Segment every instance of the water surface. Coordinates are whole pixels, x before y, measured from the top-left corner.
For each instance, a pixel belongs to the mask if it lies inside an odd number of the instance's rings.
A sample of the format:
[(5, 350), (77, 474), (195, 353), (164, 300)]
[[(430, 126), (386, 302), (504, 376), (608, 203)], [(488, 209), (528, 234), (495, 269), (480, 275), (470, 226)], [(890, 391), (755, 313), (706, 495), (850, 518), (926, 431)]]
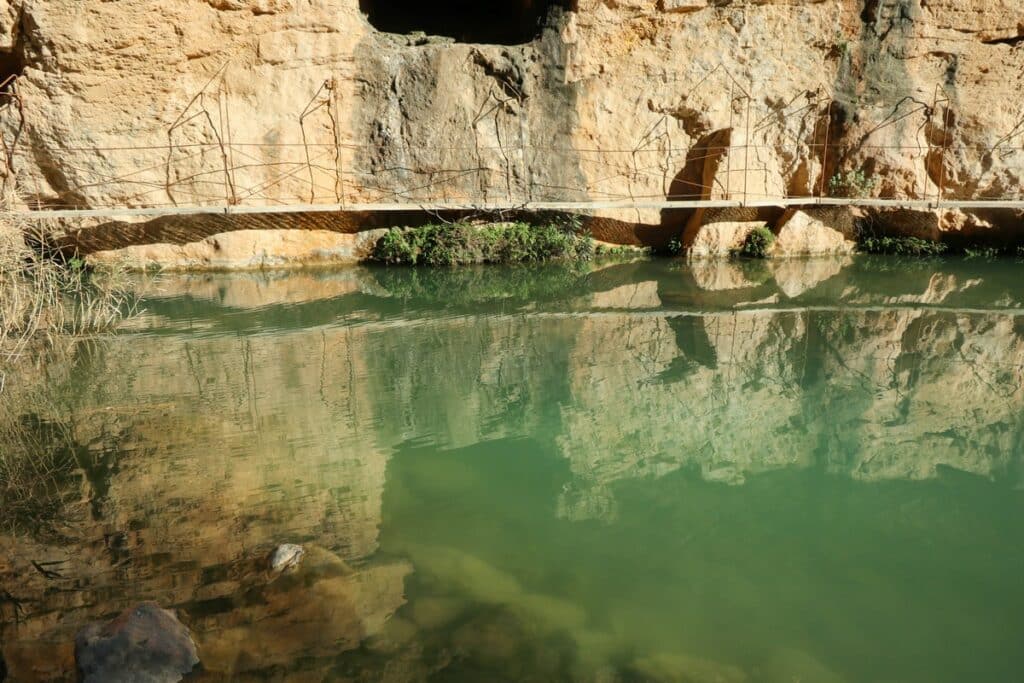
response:
[[(174, 276), (147, 285), (144, 315), (114, 337), (79, 344), (5, 380), (0, 526), (0, 644), (13, 680), (48, 681), (72, 678), (74, 632), (145, 599), (175, 609), (194, 634), (205, 667), (198, 680), (395, 681), (1004, 682), (1024, 676), (1024, 491), (1024, 291), (1016, 262), (857, 260), (741, 264), (634, 263), (588, 268), (422, 270), (368, 269), (276, 275)], [(276, 578), (265, 572), (265, 557), (280, 542), (303, 543), (309, 551), (299, 572)]]

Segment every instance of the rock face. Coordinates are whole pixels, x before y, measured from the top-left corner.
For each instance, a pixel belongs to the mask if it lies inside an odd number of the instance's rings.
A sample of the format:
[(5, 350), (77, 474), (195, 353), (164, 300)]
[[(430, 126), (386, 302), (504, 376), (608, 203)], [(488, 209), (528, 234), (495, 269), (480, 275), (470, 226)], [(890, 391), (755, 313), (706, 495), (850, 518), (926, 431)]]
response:
[(741, 248), (750, 232), (757, 228), (762, 227), (765, 223), (756, 221), (723, 221), (708, 223), (700, 227), (693, 242), (689, 247), (689, 255), (693, 258), (719, 258), (729, 256), (733, 251)]
[[(469, 15), (451, 16), (442, 2), (433, 11), (460, 29), (451, 37), (425, 35), (438, 21), (375, 0), (173, 0), (83, 4), (75, 0), (5, 0), (0, 3), (0, 69), (19, 78), (16, 89), (24, 108), (7, 107), (0, 118), (5, 143), (14, 149), (6, 173), (27, 205), (90, 207), (361, 202), (584, 200), (647, 198), (765, 199), (830, 194), (926, 199), (1021, 197), (1024, 105), (1010, 95), (1024, 88), (1021, 11), (1018, 0), (807, 0), (661, 1), (637, 0), (530, 3), (531, 13), (547, 7), (539, 29), (509, 41)], [(936, 236), (995, 241), (1019, 236), (1020, 214), (1009, 211), (920, 211), (911, 217), (879, 211), (874, 223), (893, 233), (927, 222)], [(596, 237), (622, 243), (667, 243), (695, 218), (692, 211), (605, 210), (592, 225)], [(187, 244), (183, 235), (165, 224), (133, 235), (134, 244)], [(111, 224), (95, 226), (83, 252), (103, 251), (124, 234)], [(150, 254), (158, 262), (195, 261), (170, 251)], [(520, 16), (510, 0), (502, 0), (500, 16)]]
[(199, 663), (196, 648), (186, 627), (181, 624), (173, 614), (152, 603), (144, 603), (123, 613), (107, 625), (93, 624), (84, 628), (76, 638), (75, 655), (80, 681), (86, 683), (171, 683), (179, 681)]
[(357, 263), (368, 256), (382, 231), (375, 230), (352, 234), (318, 230), (272, 229), (268, 230), (243, 230), (217, 234), (199, 241), (180, 245), (166, 243), (144, 244), (95, 252), (88, 256), (88, 261), (94, 265), (119, 264), (133, 270), (143, 271), (156, 269), (190, 271), (223, 270), (258, 270), (296, 266)]
[(849, 255), (855, 250), (855, 243), (841, 232), (802, 211), (793, 210), (788, 212), (780, 219), (776, 237), (771, 250), (771, 255), (775, 257), (783, 257), (817, 255)]

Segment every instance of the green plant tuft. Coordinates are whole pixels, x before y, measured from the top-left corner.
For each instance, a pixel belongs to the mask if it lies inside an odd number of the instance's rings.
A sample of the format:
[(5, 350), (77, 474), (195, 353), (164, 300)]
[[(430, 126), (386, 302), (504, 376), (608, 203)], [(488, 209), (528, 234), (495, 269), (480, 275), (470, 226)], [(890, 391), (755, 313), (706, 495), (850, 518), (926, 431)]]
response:
[(746, 237), (742, 246), (734, 251), (733, 255), (747, 258), (758, 259), (762, 259), (767, 258), (769, 251), (775, 240), (775, 236), (767, 226), (761, 226), (750, 231)]
[(877, 237), (872, 235), (862, 237), (858, 246), (861, 252), (872, 254), (884, 254), (906, 256), (932, 257), (941, 255), (947, 251), (947, 245), (940, 242), (913, 237)]
[(46, 220), (0, 223), (0, 376), (7, 365), (12, 365), (31, 349), (49, 344), (61, 338), (74, 338), (107, 331), (135, 312), (138, 300), (129, 283), (122, 278), (119, 269), (113, 267), (96, 272), (87, 267), (81, 258), (74, 256), (62, 261), (55, 245), (58, 227)]
[(624, 259), (646, 257), (652, 254), (651, 248), (644, 248), (622, 245), (615, 246), (599, 244), (595, 246), (594, 255), (596, 257), (611, 259)]
[(559, 260), (587, 261), (594, 255), (594, 245), (589, 235), (582, 234), (575, 225), (556, 225), (532, 226), (524, 222), (485, 225), (478, 227), (463, 223), (447, 224), (434, 224), (412, 228), (391, 228), (378, 240), (373, 253), (373, 260), (392, 265), (415, 265), (448, 266), (491, 263), (520, 263)]
[(842, 172), (838, 172), (830, 178), (828, 184), (831, 197), (860, 198), (871, 196), (879, 184), (878, 177), (866, 175), (864, 171), (859, 169), (855, 169)]

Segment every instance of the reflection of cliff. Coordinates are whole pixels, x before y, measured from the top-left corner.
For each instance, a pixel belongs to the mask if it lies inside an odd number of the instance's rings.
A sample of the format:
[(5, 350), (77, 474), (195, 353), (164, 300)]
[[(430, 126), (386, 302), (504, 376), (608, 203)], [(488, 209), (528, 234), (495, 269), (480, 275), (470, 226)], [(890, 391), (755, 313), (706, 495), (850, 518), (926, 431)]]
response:
[[(376, 549), (387, 455), (375, 443), (371, 402), (351, 380), (364, 375), (361, 334), (337, 328), (330, 332), (284, 336), (153, 337), (116, 339), (77, 362), (78, 392), (62, 398), (64, 411), (40, 417), (63, 422), (82, 472), (71, 490), (88, 504), (64, 509), (51, 524), (52, 545), (0, 536), (0, 576), (6, 589), (23, 601), (24, 622), (2, 624), (5, 654), (18, 680), (59, 680), (69, 661), (73, 633), (78, 627), (146, 598), (181, 609), (194, 629), (209, 670), (242, 672), (291, 663), (303, 657), (334, 656), (339, 648), (353, 647), (401, 603), (404, 564), (365, 564)], [(285, 591), (267, 587), (261, 561), (274, 544), (285, 541), (312, 542), (328, 548), (341, 570), (318, 575)], [(64, 655), (52, 671), (38, 669), (56, 645)], [(48, 562), (57, 575), (45, 579), (31, 562)]]
[[(677, 318), (618, 316), (587, 319), (572, 353), (572, 397), (563, 410), (564, 430), (558, 443), (581, 481), (600, 488), (618, 479), (657, 475), (682, 467), (697, 467), (706, 478), (740, 483), (746, 474), (788, 465), (819, 466), (863, 479), (932, 477), (943, 464), (993, 478), (1012, 474), (1017, 443), (1024, 434), (1024, 343), (1013, 317), (995, 314), (959, 314), (905, 310), (899, 311), (827, 313), (738, 312), (707, 315), (680, 323)], [(710, 352), (702, 335), (677, 333), (680, 326), (699, 329), (710, 342)], [(608, 496), (595, 489), (598, 500)], [(703, 357), (717, 362), (696, 362)]]
[(725, 315), (685, 320), (657, 316), (638, 318), (625, 314), (586, 321), (572, 353), (572, 400), (563, 408), (564, 432), (559, 442), (562, 452), (573, 464), (573, 470), (584, 480), (605, 483), (625, 478), (663, 474), (685, 464), (699, 465), (706, 475), (738, 481), (743, 472), (806, 462), (801, 433), (790, 428), (789, 418), (800, 411), (800, 393), (794, 367), (787, 360), (803, 332), (803, 322), (791, 315)]
[[(860, 261), (831, 265), (787, 263), (784, 271), (701, 272), (658, 264), (631, 264), (552, 278), (523, 298), (520, 272), (507, 282), (500, 271), (471, 273), (474, 290), (491, 294), (475, 305), (445, 292), (468, 282), (453, 274), (359, 271), (338, 279), (301, 275), (303, 284), (254, 278), (194, 280), (149, 301), (153, 331), (123, 335), (54, 363), (47, 376), (64, 378), (48, 402), (38, 402), (23, 416), (64, 463), (48, 509), (19, 517), (15, 533), (0, 533), (0, 588), (23, 601), (20, 612), (0, 600), (4, 657), (27, 680), (59, 679), (62, 668), (46, 669), (56, 646), (66, 664), (74, 630), (144, 598), (182, 610), (216, 672), (258, 671), (301, 659), (319, 671), (334, 650), (349, 649), (375, 633), (402, 602), (407, 565), (379, 552), (384, 495), (402, 496), (387, 468), (395, 450), (419, 445), (435, 451), (515, 441), (510, 463), (524, 452), (553, 453), (561, 479), (538, 508), (549, 519), (615, 518), (623, 489), (686, 468), (708, 480), (739, 484), (766, 470), (819, 468), (859, 480), (928, 479), (945, 466), (1014, 481), (1020, 476), (1024, 351), (1019, 314), (998, 308), (1019, 305), (1015, 271), (962, 269), (886, 271)], [(268, 586), (258, 563), (274, 543), (308, 542), (323, 547), (308, 583)], [(253, 644), (244, 663), (231, 658), (247, 641)]]

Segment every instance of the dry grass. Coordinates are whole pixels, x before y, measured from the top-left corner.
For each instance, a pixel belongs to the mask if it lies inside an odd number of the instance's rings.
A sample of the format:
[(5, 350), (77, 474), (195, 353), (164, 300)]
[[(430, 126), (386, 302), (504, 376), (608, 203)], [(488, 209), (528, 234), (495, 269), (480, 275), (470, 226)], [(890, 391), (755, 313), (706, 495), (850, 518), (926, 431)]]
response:
[(97, 272), (90, 271), (77, 259), (64, 260), (56, 258), (55, 239), (58, 227), (46, 221), (25, 221), (0, 225), (0, 381), (5, 367), (15, 362), (34, 346), (51, 344), (61, 338), (74, 338), (111, 330), (126, 316), (134, 312), (138, 299), (126, 285), (123, 273), (112, 270)]
[(40, 221), (12, 221), (0, 216), (0, 301), (0, 508), (6, 513), (0, 527), (41, 528), (61, 516), (57, 513), (76, 497), (73, 473), (80, 467), (75, 460), (74, 438), (60, 421), (63, 412), (59, 404), (70, 378), (57, 379), (54, 375), (73, 365), (71, 360), (84, 338), (109, 331), (136, 311), (138, 299), (121, 271), (92, 272), (76, 259), (64, 260), (55, 249), (56, 225)]
[[(4, 391), (0, 396), (0, 511), (0, 534), (51, 535), (70, 511), (70, 506), (80, 505), (82, 500), (77, 474), (81, 469), (77, 457), (74, 436), (68, 423), (59, 419), (64, 413), (62, 403), (69, 371), (73, 366), (71, 345), (50, 347), (41, 353), (24, 354), (18, 362), (17, 373), (9, 377)], [(51, 370), (57, 366), (60, 379), (55, 379)]]

